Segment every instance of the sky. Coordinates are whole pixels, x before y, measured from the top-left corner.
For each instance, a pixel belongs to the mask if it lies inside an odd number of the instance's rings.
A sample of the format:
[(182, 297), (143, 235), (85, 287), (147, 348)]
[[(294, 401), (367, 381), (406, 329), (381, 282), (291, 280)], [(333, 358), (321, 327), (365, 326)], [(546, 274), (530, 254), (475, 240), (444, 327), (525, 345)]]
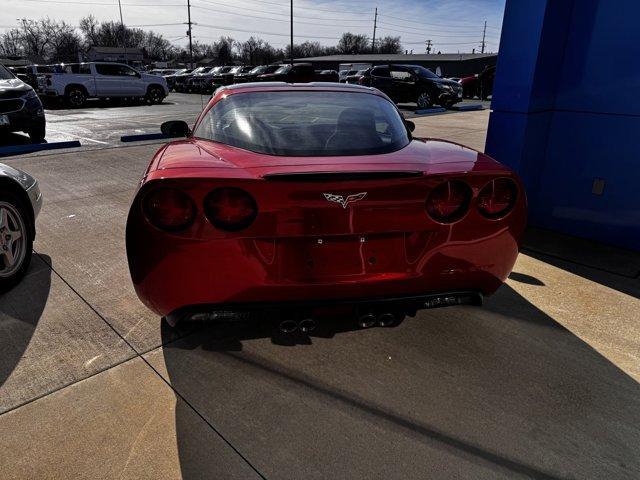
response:
[[(376, 5), (378, 9), (376, 36), (400, 36), (404, 49), (418, 53), (425, 53), (425, 40), (432, 40), (432, 52), (449, 53), (479, 51), (482, 38), (484, 21), (487, 20), (486, 51), (495, 52), (498, 48), (505, 0), (294, 0), (294, 42), (317, 41), (324, 45), (335, 45), (343, 32), (362, 33), (372, 36)], [(290, 4), (288, 0), (191, 0), (191, 19), (197, 24), (193, 28), (193, 39), (207, 44), (224, 34), (242, 42), (252, 36), (262, 38), (278, 48), (285, 46), (289, 40), (289, 14)], [(101, 21), (120, 21), (118, 0), (0, 0), (3, 15), (0, 19), (0, 33), (17, 25), (17, 18), (37, 19), (48, 17), (77, 25), (82, 17), (91, 14)], [(124, 23), (128, 26), (137, 26), (160, 33), (178, 46), (187, 45), (186, 37), (187, 0), (121, 0)]]

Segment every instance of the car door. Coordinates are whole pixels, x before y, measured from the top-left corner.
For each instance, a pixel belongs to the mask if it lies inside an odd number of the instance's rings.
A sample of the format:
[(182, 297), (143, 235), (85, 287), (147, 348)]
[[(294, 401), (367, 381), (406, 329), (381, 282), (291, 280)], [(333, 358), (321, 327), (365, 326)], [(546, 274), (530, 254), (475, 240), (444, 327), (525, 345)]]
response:
[(98, 96), (105, 97), (114, 97), (141, 96), (145, 94), (144, 84), (139, 73), (127, 65), (101, 63), (96, 65), (96, 85)]
[(392, 80), (390, 76), (390, 71), (388, 66), (383, 66), (379, 67), (374, 67), (371, 71), (370, 78), (371, 86), (380, 90), (384, 93), (388, 95), (391, 99), (395, 101), (395, 94), (393, 90)]
[(121, 83), (121, 79), (118, 73), (119, 69), (117, 64), (97, 63), (95, 65), (95, 74), (96, 95), (99, 97), (111, 97), (124, 96), (121, 91), (122, 88)]
[(117, 74), (121, 79), (122, 88), (126, 96), (144, 96), (146, 93), (146, 84), (141, 75), (138, 71), (127, 65), (119, 64), (118, 73)]
[(414, 101), (417, 97), (417, 93), (416, 76), (408, 68), (397, 66), (392, 66), (390, 69), (391, 80), (396, 102), (405, 102)]

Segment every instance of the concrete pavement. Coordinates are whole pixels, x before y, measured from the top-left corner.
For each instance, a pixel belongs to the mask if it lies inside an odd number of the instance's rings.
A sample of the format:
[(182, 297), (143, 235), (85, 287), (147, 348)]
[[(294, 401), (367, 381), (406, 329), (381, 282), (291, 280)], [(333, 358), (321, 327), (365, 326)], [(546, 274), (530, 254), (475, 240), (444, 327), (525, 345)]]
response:
[[(288, 346), (273, 341), (270, 330), (253, 323), (233, 325), (184, 325), (176, 330), (165, 327), (136, 299), (128, 277), (124, 248), (124, 221), (135, 186), (157, 144), (86, 152), (22, 157), (4, 161), (30, 172), (39, 179), (45, 198), (31, 272), (21, 285), (0, 299), (0, 478), (474, 478), (638, 478), (640, 474), (640, 278), (639, 256), (534, 230), (507, 284), (481, 308), (459, 307), (426, 311), (394, 328), (358, 330), (337, 320), (323, 324), (311, 338), (298, 338)], [(467, 112), (416, 119), (418, 135), (473, 142), (487, 120), (487, 112)]]

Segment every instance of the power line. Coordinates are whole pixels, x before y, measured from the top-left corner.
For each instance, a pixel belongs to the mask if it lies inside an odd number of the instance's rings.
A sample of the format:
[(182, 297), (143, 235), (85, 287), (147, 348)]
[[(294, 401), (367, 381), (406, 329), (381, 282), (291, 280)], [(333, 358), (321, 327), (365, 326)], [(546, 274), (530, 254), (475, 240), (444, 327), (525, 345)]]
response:
[[(282, 33), (270, 32), (254, 30), (245, 29), (231, 28), (224, 26), (198, 23), (199, 27), (211, 28), (224, 30), (231, 31), (243, 32), (248, 33), (255, 33), (259, 34), (268, 35), (288, 37), (291, 36), (287, 33)], [(298, 38), (318, 39), (322, 39), (337, 40), (336, 36), (331, 37), (327, 36), (314, 36), (302, 35)]]
[[(239, 12), (229, 11), (217, 9), (212, 9), (205, 7), (194, 5), (193, 4), (192, 8), (201, 9), (222, 14), (234, 15), (239, 16), (251, 18), (256, 18), (262, 20), (268, 20), (278, 22), (289, 23), (290, 20), (280, 19), (267, 17), (248, 14), (243, 12)], [(315, 23), (316, 22), (309, 22), (298, 20), (296, 20), (296, 23), (308, 25), (318, 26), (328, 28), (333, 28), (337, 27), (346, 28), (364, 28), (364, 25), (339, 25), (335, 23), (331, 25)], [(296, 16), (296, 18), (310, 18), (308, 17), (302, 17)]]
[(414, 34), (418, 34), (422, 35), (426, 32), (428, 32), (429, 36), (440, 37), (473, 37), (478, 38), (479, 34), (474, 34), (470, 33), (460, 34), (454, 33), (448, 34), (444, 34), (432, 33), (433, 31), (429, 29), (416, 29), (416, 31), (410, 31), (391, 28), (385, 28), (389, 24), (382, 22), (377, 23), (382, 26), (385, 30), (398, 32), (401, 33)]
[[(204, 2), (204, 0), (199, 0), (205, 3), (215, 5), (222, 6), (229, 8), (236, 8), (243, 12), (248, 11), (278, 16), (290, 17), (290, 14), (273, 12), (262, 10), (243, 7), (237, 7), (236, 5), (208, 0)], [(329, 21), (333, 22), (338, 21), (350, 21), (365, 22), (367, 23), (371, 20), (363, 19), (355, 19), (333, 18), (328, 18), (316, 17), (301, 15), (296, 15), (296, 18), (301, 18), (314, 20)], [(193, 5), (193, 8), (201, 9), (216, 12), (222, 12), (218, 9), (213, 9), (197, 5)]]

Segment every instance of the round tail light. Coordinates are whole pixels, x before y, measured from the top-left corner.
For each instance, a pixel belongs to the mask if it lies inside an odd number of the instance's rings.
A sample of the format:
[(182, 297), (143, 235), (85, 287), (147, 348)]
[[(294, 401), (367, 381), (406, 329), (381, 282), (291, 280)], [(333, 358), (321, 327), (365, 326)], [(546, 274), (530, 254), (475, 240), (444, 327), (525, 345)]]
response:
[(502, 217), (509, 213), (515, 204), (517, 196), (518, 189), (515, 183), (510, 178), (498, 178), (492, 180), (482, 188), (478, 196), (478, 208), (482, 215), (488, 218), (493, 219)]
[(241, 189), (233, 187), (223, 187), (214, 190), (208, 194), (204, 201), (204, 205), (205, 213), (210, 222), (217, 228), (228, 231), (237, 231), (246, 228), (253, 222), (257, 215), (258, 211), (257, 205), (255, 199), (247, 192)]
[(192, 224), (195, 218), (196, 210), (195, 204), (188, 194), (178, 189), (162, 187), (149, 192), (145, 197), (143, 201), (143, 210), (145, 215), (151, 224), (160, 229), (168, 231), (174, 231), (181, 230)]
[(467, 213), (472, 193), (470, 188), (465, 182), (454, 180), (442, 183), (433, 189), (429, 194), (426, 201), (426, 209), (430, 217), (436, 221), (442, 223), (452, 223), (462, 218)]

